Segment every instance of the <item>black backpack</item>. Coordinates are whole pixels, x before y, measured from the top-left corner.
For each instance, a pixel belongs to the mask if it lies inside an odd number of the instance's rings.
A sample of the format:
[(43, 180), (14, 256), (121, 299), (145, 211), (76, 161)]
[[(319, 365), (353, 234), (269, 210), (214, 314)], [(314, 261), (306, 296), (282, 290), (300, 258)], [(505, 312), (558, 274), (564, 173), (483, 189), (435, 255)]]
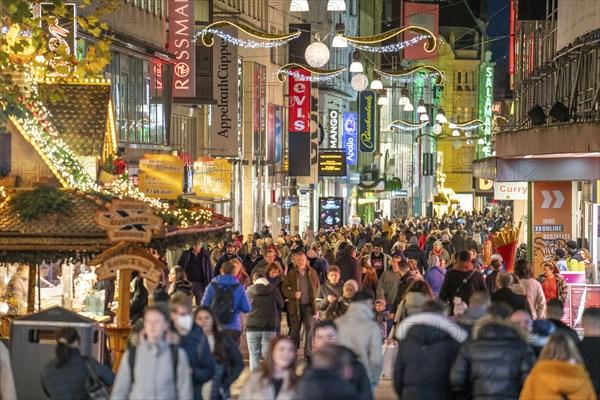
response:
[(228, 324), (232, 322), (234, 311), (234, 298), (233, 294), (239, 285), (238, 283), (235, 284), (226, 289), (221, 288), (216, 282), (212, 282), (211, 285), (215, 290), (215, 294), (210, 307), (217, 319), (222, 324)]

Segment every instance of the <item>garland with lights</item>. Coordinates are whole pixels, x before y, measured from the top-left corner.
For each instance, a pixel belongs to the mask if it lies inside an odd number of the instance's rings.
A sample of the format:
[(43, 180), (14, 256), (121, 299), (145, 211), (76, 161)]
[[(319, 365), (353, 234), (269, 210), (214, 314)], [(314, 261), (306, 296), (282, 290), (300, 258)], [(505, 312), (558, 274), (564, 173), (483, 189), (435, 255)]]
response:
[[(419, 39), (407, 45), (412, 45), (419, 41), (426, 39), (427, 40), (424, 46), (424, 50), (429, 53), (435, 50), (437, 43), (437, 39), (432, 32), (425, 28), (416, 26), (407, 26), (409, 27), (396, 28), (380, 34), (366, 37), (357, 37), (347, 36), (341, 33), (336, 35), (356, 47), (363, 46), (363, 50), (383, 52), (382, 49), (393, 48), (394, 45), (380, 47), (368, 46), (371, 45), (378, 44), (395, 37), (407, 31), (411, 31), (420, 35), (407, 41), (408, 42)], [(395, 45), (399, 45), (406, 42), (402, 42)], [(398, 51), (393, 49), (386, 51)]]
[(396, 120), (392, 122), (391, 122), (387, 129), (389, 129), (393, 132), (394, 132), (396, 128), (401, 130), (404, 131), (414, 131), (419, 130), (427, 126), (428, 122), (424, 122), (417, 124), (402, 120)]
[[(443, 72), (434, 66), (428, 65), (424, 65), (397, 71), (385, 71), (375, 68), (373, 71), (392, 80), (403, 82), (412, 82), (429, 78), (435, 78), (435, 85), (441, 85), (445, 82), (446, 78)], [(424, 76), (421, 71), (427, 71)]]
[(425, 35), (421, 35), (415, 37), (408, 40), (397, 43), (381, 46), (373, 46), (354, 43), (353, 46), (358, 49), (361, 50), (374, 53), (384, 53), (397, 52), (403, 49), (414, 45), (422, 40), (426, 39), (430, 36)]
[(457, 129), (468, 131), (477, 129), (485, 125), (484, 121), (483, 121), (479, 119), (474, 119), (463, 123), (454, 123)]
[[(208, 47), (213, 46), (214, 42), (213, 36), (217, 36), (224, 40), (237, 46), (249, 48), (266, 48), (277, 47), (285, 44), (301, 35), (301, 31), (284, 34), (269, 34), (271, 33), (256, 30), (246, 25), (229, 21), (219, 21), (209, 25), (201, 31), (196, 33), (195, 42), (199, 36), (203, 44)], [(248, 40), (240, 39), (229, 34), (220, 29), (228, 26), (234, 27), (248, 35), (262, 41)]]
[[(290, 63), (283, 66), (276, 72), (277, 78), (280, 82), (285, 82), (288, 76), (292, 76), (298, 80), (314, 82), (326, 81), (334, 78), (342, 74), (347, 68), (343, 68), (332, 70), (320, 70), (307, 65), (295, 63)], [(302, 75), (292, 69), (300, 68), (312, 73), (308, 76)]]

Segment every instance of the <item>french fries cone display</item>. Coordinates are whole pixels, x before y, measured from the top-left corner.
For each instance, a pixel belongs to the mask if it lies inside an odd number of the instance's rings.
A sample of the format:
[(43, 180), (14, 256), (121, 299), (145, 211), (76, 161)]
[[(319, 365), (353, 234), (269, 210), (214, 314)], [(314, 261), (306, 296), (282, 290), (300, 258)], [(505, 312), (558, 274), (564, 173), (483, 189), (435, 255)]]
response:
[(508, 272), (513, 272), (521, 227), (522, 227), (522, 221), (520, 221), (518, 227), (513, 228), (509, 222), (501, 229), (492, 236), (498, 254), (500, 254), (505, 264), (505, 270)]

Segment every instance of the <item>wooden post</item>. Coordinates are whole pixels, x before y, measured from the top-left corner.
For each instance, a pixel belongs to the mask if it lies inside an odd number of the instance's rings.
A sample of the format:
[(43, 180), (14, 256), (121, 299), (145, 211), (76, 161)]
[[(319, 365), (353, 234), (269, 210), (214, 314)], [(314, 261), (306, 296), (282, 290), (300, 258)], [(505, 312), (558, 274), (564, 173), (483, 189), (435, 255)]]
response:
[(27, 314), (31, 314), (34, 312), (35, 304), (36, 279), (36, 266), (29, 265), (28, 270), (28, 287), (27, 310)]
[(119, 277), (118, 282), (118, 296), (119, 306), (117, 310), (115, 322), (116, 326), (125, 326), (129, 324), (130, 306), (130, 285), (132, 278), (132, 270), (126, 269), (128, 270), (118, 270)]
[(110, 349), (114, 352), (113, 371), (116, 373), (119, 367), (121, 359), (127, 347), (127, 339), (132, 328), (129, 324), (130, 304), (130, 285), (132, 278), (132, 269), (118, 270), (118, 298), (119, 306), (117, 310), (115, 320), (113, 324), (105, 326), (106, 333), (109, 339)]

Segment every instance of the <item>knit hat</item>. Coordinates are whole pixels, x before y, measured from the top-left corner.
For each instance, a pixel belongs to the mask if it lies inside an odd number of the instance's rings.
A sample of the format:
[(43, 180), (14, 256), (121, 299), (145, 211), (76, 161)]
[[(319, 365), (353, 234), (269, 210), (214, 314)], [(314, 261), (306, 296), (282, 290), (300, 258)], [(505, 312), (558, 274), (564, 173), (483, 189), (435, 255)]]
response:
[(576, 242), (574, 241), (568, 241), (566, 244), (567, 248), (570, 250), (577, 250), (578, 246)]
[(410, 244), (413, 245), (419, 244), (418, 243), (418, 238), (416, 236), (412, 236), (409, 241)]
[(358, 292), (359, 286), (356, 280), (350, 279), (345, 282), (343, 286), (345, 288), (347, 286), (353, 286), (356, 292), (357, 290)]
[(441, 236), (442, 241), (445, 241), (449, 240), (449, 235), (447, 234), (442, 234), (442, 238)]
[(242, 245), (242, 243), (241, 242), (236, 240), (236, 241), (233, 242), (235, 247), (239, 249), (241, 249)]
[(377, 306), (378, 304), (382, 306), (384, 308), (385, 308), (387, 304), (385, 299), (380, 298), (375, 301), (375, 305)]

